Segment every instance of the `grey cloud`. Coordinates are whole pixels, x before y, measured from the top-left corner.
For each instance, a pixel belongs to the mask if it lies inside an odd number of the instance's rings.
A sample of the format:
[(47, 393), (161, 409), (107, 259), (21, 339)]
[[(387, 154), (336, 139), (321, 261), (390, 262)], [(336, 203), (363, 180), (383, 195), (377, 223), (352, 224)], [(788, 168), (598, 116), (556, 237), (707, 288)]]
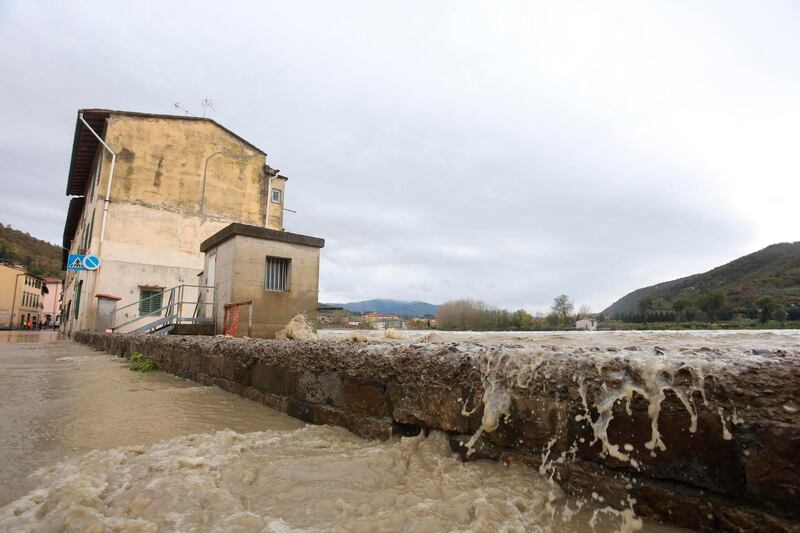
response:
[[(769, 8), (712, 3), (687, 13), (667, 2), (643, 6), (635, 1), (607, 7), (444, 3), (378, 4), (370, 2), (260, 3), (162, 2), (62, 4), (10, 1), (0, 6), (0, 45), (9, 52), (0, 57), (0, 94), (3, 104), (0, 134), (0, 220), (58, 243), (67, 200), (63, 195), (77, 108), (102, 107), (169, 113), (177, 100), (198, 113), (200, 99), (211, 96), (217, 106), (212, 117), (269, 152), (269, 161), (289, 176), (287, 229), (326, 237), (321, 280), (322, 301), (386, 297), (440, 301), (466, 296), (532, 311), (546, 309), (555, 294), (566, 292), (599, 310), (625, 292), (643, 285), (703, 270), (792, 234), (780, 209), (774, 219), (753, 214), (769, 208), (759, 191), (767, 187), (800, 193), (789, 177), (800, 173), (796, 159), (772, 143), (733, 139), (711, 111), (733, 116), (755, 109), (782, 138), (800, 132), (787, 108), (800, 108), (797, 95), (775, 100), (776, 87), (800, 82), (796, 8), (778, 3)], [(786, 172), (754, 178), (742, 172), (759, 153)], [(712, 132), (701, 145), (686, 144), (696, 131)], [(708, 39), (704, 30), (710, 23), (720, 28), (717, 42)], [(695, 123), (675, 120), (688, 115)]]

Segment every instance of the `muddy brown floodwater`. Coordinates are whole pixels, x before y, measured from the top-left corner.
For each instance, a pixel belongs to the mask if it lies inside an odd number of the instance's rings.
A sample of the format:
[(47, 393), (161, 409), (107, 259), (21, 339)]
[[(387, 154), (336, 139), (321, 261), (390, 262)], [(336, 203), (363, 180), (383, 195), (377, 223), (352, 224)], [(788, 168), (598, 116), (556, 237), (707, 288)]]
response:
[[(482, 461), (462, 463), (450, 452), (444, 435), (436, 433), (381, 442), (362, 439), (340, 428), (308, 425), (248, 400), (161, 373), (140, 374), (128, 370), (126, 361), (44, 333), (0, 332), (0, 530), (67, 531), (503, 531), (605, 531), (636, 528), (640, 520), (565, 497), (555, 484), (531, 469)], [(645, 531), (668, 531), (664, 526), (644, 522)]]

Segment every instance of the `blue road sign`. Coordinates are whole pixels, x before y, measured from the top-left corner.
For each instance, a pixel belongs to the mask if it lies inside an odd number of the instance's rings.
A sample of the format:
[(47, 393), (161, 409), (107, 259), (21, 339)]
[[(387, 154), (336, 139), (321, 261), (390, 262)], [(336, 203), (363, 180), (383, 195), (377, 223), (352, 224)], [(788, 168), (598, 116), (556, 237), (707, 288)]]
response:
[(100, 267), (101, 261), (97, 256), (80, 254), (70, 254), (67, 263), (67, 270), (75, 270), (79, 271), (88, 270), (95, 270)]
[(91, 255), (86, 255), (83, 259), (83, 265), (85, 269), (90, 270), (96, 270), (100, 265), (101, 261), (97, 256)]

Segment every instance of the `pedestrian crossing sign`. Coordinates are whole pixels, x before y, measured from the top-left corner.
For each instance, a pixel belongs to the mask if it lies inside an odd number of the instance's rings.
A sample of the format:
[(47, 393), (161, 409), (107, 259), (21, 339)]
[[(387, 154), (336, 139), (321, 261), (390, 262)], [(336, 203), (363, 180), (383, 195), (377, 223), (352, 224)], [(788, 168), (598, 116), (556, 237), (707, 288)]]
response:
[(70, 254), (67, 263), (67, 270), (74, 270), (79, 271), (88, 270), (92, 271), (99, 268), (101, 261), (97, 256), (80, 254)]

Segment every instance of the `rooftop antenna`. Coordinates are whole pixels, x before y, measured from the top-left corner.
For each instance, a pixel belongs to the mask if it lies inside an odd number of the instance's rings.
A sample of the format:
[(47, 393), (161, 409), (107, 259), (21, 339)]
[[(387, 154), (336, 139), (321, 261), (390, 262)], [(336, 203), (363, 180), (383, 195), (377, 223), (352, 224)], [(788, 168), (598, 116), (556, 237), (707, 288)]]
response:
[(190, 113), (188, 109), (183, 107), (179, 102), (175, 102), (177, 103), (174, 103), (174, 107), (184, 112), (186, 116), (189, 116)]
[(208, 109), (212, 109), (210, 110), (215, 111), (212, 100), (208, 98), (206, 98), (201, 101), (201, 105), (203, 108), (203, 118), (207, 117), (206, 116), (206, 110)]

